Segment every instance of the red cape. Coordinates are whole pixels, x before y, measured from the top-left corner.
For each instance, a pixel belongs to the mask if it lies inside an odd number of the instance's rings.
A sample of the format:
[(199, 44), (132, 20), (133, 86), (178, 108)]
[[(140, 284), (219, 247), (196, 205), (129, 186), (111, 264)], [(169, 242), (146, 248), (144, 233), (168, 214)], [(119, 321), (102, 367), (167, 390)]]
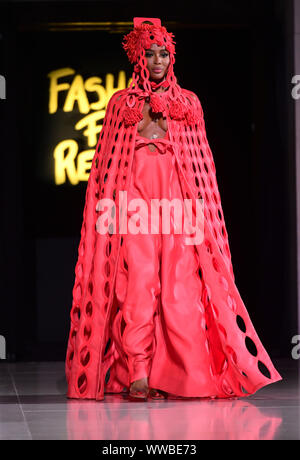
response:
[[(115, 92), (109, 101), (94, 157), (88, 182), (74, 282), (70, 332), (67, 349), (65, 368), (68, 385), (67, 396), (73, 398), (90, 398), (100, 400), (104, 399), (106, 373), (118, 357), (111, 335), (111, 326), (118, 307), (115, 297), (114, 289), (122, 235), (118, 232), (119, 200), (119, 191), (128, 191), (135, 148), (138, 121), (146, 98), (140, 98), (131, 112), (126, 105), (129, 88)], [(202, 300), (205, 309), (207, 332), (211, 357), (211, 372), (218, 386), (220, 397), (248, 396), (264, 386), (283, 379), (273, 365), (256, 332), (235, 284), (228, 239), (217, 181), (214, 160), (207, 140), (202, 107), (196, 93), (180, 88), (181, 96), (185, 98), (190, 110), (184, 114), (180, 112), (180, 103), (176, 105), (166, 97), (167, 109), (165, 113), (167, 118), (169, 137), (175, 147), (174, 152), (179, 172), (179, 178), (185, 198), (204, 199), (204, 240), (196, 246), (200, 265), (199, 280), (204, 286)], [(99, 214), (96, 203), (103, 198), (114, 200), (116, 222), (111, 221), (110, 232), (99, 234), (96, 224)], [(122, 392), (117, 384), (110, 381), (109, 387)]]

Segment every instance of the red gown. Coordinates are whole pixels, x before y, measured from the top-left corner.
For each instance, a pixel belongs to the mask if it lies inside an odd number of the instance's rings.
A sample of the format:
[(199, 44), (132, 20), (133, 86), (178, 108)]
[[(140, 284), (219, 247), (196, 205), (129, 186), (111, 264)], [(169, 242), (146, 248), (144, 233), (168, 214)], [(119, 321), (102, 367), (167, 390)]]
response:
[[(210, 359), (210, 352), (206, 335), (206, 326), (204, 306), (201, 301), (202, 284), (198, 274), (199, 263), (194, 245), (186, 245), (184, 233), (175, 233), (174, 214), (170, 221), (170, 233), (165, 235), (162, 231), (160, 214), (160, 226), (156, 233), (140, 234), (125, 233), (119, 260), (115, 291), (120, 309), (116, 315), (112, 326), (113, 338), (119, 356), (110, 372), (110, 381), (117, 381), (127, 387), (132, 381), (148, 376), (149, 386), (177, 395), (190, 397), (221, 396), (214, 382)], [(137, 135), (133, 167), (130, 186), (128, 192), (128, 203), (135, 198), (142, 198), (147, 204), (150, 211), (150, 202), (152, 198), (172, 200), (177, 197), (182, 202), (183, 196), (180, 184), (172, 145), (168, 138), (168, 131), (164, 139), (148, 139)], [(149, 212), (143, 221), (144, 226), (151, 223)], [(152, 153), (147, 144), (156, 144), (156, 150)], [(128, 217), (132, 217), (133, 212), (128, 211)], [(110, 386), (108, 382), (107, 392)]]
[[(128, 89), (117, 91), (110, 99), (93, 161), (87, 188), (82, 228), (75, 274), (69, 338), (66, 359), (66, 376), (68, 383), (68, 397), (103, 400), (105, 392), (119, 393), (137, 377), (148, 375), (150, 386), (183, 396), (216, 396), (221, 397), (248, 396), (264, 386), (282, 379), (260, 341), (235, 283), (228, 238), (218, 188), (214, 159), (207, 140), (202, 107), (196, 94), (172, 84), (172, 91), (165, 93), (164, 103), (169, 139), (150, 139), (136, 137), (137, 121), (143, 118), (144, 93), (138, 90), (133, 102)], [(203, 241), (194, 240), (194, 246), (187, 245), (185, 234), (166, 234), (162, 232), (136, 235), (117, 229), (123, 209), (122, 196), (127, 194), (128, 206), (133, 198), (143, 199), (148, 204), (152, 196), (168, 198), (184, 197), (195, 206), (201, 199), (205, 201)], [(150, 101), (158, 113), (157, 95), (150, 93)], [(156, 143), (158, 152), (149, 152), (148, 143)], [(129, 222), (136, 216), (132, 211)], [(105, 233), (101, 233), (103, 222)]]

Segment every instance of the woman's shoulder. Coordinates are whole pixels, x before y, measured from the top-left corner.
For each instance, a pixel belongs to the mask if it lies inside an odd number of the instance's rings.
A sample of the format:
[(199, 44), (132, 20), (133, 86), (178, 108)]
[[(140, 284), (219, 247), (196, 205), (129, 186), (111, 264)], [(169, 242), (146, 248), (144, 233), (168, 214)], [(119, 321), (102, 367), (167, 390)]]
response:
[(195, 92), (192, 91), (185, 88), (181, 88), (181, 90), (185, 96), (189, 96), (193, 98), (195, 101), (199, 101), (199, 99)]
[(202, 105), (199, 98), (196, 93), (190, 90), (183, 88), (181, 88), (181, 90), (183, 94), (200, 114), (201, 118), (203, 116), (203, 112)]
[(122, 97), (126, 96), (128, 92), (128, 88), (123, 89), (119, 90), (118, 90), (113, 93), (108, 102), (109, 105), (111, 105), (117, 102), (119, 102)]

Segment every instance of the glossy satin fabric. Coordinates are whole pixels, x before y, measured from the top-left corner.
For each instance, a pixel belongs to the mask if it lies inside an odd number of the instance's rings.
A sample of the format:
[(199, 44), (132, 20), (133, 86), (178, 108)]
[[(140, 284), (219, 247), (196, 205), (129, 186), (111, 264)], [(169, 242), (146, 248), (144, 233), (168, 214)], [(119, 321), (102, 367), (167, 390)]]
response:
[[(214, 396), (218, 393), (211, 371), (205, 331), (205, 312), (201, 302), (202, 284), (198, 274), (198, 264), (195, 246), (185, 244), (184, 234), (175, 234), (174, 229), (174, 221), (171, 217), (171, 234), (163, 234), (161, 226), (157, 234), (125, 234), (119, 260), (115, 291), (120, 309), (116, 315), (112, 329), (115, 344), (120, 356), (113, 371), (113, 377), (126, 386), (131, 382), (143, 377), (149, 377), (149, 386), (182, 396)], [(128, 193), (128, 202), (134, 198), (143, 198), (150, 208), (150, 198), (183, 199), (172, 146), (167, 136), (163, 139), (150, 139), (158, 148), (152, 153), (147, 144), (150, 140), (137, 136), (131, 181)], [(128, 212), (128, 216), (132, 216), (133, 212)], [(129, 380), (125, 381), (128, 374)]]

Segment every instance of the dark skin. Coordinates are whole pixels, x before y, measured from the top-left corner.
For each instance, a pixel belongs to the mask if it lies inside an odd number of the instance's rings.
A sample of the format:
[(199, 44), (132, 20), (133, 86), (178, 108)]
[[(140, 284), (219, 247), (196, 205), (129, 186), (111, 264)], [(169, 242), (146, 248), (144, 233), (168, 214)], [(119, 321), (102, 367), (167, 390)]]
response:
[[(159, 84), (164, 78), (167, 72), (170, 61), (170, 57), (169, 53), (165, 48), (165, 46), (159, 46), (156, 44), (152, 44), (150, 49), (145, 50), (145, 56), (147, 60), (147, 65), (150, 75), (149, 79)], [(153, 134), (156, 134), (158, 138), (163, 138), (168, 128), (166, 118), (159, 114), (154, 114), (151, 109), (149, 104), (146, 100), (142, 111), (143, 115), (143, 120), (140, 121), (138, 125), (138, 133), (142, 136), (151, 139)], [(141, 391), (146, 392), (148, 389), (148, 378), (146, 377), (135, 381), (131, 383), (130, 390), (133, 391)], [(157, 149), (154, 144), (148, 144), (149, 150), (153, 152)], [(153, 72), (155, 68), (160, 68), (162, 72), (158, 73)], [(161, 87), (156, 90), (157, 94), (165, 90)], [(150, 391), (156, 391), (152, 389)]]
[[(167, 72), (170, 61), (170, 57), (169, 53), (164, 46), (159, 46), (156, 44), (152, 44), (150, 49), (145, 50), (145, 56), (147, 61), (147, 65), (150, 75), (149, 79), (159, 84), (164, 78)], [(140, 121), (138, 125), (138, 133), (142, 136), (150, 139), (154, 133), (160, 138), (163, 138), (167, 130), (167, 119), (161, 115), (153, 113), (148, 102), (146, 100), (142, 111), (143, 115), (143, 120)], [(149, 144), (149, 148), (152, 152), (156, 150), (155, 144)], [(162, 72), (158, 73), (153, 72), (155, 68), (160, 68)], [(156, 90), (157, 93), (164, 91), (164, 88), (161, 87)]]

